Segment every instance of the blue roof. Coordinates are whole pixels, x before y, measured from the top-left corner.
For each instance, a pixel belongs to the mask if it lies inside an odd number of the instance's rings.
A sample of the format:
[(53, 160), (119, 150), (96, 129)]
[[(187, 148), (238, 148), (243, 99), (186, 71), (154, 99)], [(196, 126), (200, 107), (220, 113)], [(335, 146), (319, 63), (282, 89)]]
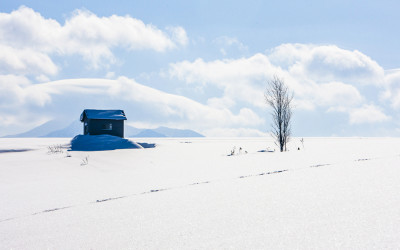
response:
[(82, 113), (80, 119), (82, 122), (85, 118), (86, 117), (88, 119), (102, 119), (121, 120), (127, 120), (127, 119), (123, 110), (101, 110), (89, 109), (85, 109)]

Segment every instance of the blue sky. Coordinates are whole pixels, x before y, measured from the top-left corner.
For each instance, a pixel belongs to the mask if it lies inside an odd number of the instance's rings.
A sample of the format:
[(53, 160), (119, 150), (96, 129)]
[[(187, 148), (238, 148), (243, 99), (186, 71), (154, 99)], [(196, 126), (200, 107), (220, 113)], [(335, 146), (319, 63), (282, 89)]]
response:
[(52, 119), (62, 119), (67, 122), (78, 118), (84, 108), (117, 108), (126, 110), (129, 124), (139, 127), (151, 127), (164, 126), (193, 129), (208, 136), (248, 136), (267, 135), (272, 120), (262, 97), (266, 83), (274, 74), (282, 77), (294, 93), (295, 114), (293, 122), (294, 136), (400, 136), (400, 130), (400, 35), (397, 31), (400, 21), (398, 1), (245, 1), (124, 1), (67, 1), (62, 3), (51, 1), (0, 1), (0, 136), (24, 131)]

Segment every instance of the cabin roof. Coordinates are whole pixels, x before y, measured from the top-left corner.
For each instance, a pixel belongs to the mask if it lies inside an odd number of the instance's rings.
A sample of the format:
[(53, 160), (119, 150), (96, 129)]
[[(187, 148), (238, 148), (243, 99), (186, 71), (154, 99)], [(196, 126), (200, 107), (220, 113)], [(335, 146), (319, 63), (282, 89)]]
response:
[(88, 119), (100, 119), (119, 120), (127, 120), (127, 119), (123, 110), (101, 110), (89, 109), (85, 109), (82, 113), (80, 119), (80, 121), (84, 122), (85, 117)]

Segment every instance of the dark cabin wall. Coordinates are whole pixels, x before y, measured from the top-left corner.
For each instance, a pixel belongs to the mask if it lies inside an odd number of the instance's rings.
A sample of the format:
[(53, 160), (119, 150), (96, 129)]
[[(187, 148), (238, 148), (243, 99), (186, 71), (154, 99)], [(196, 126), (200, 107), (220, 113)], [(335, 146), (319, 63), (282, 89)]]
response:
[[(107, 134), (115, 136), (124, 137), (124, 120), (117, 120), (97, 119), (85, 119), (83, 124), (88, 123), (88, 131), (85, 131), (85, 128), (84, 130), (84, 134), (96, 135)], [(112, 125), (112, 130), (103, 129), (106, 124), (110, 124), (111, 123)]]

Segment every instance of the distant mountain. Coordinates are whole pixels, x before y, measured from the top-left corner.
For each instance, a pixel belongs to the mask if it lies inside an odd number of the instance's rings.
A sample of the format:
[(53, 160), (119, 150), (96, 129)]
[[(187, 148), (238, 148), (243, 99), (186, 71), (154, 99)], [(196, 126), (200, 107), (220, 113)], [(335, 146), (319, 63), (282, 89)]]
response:
[(133, 127), (129, 125), (125, 124), (124, 127), (124, 136), (127, 137), (133, 137), (133, 136), (138, 134), (144, 130), (145, 129), (141, 129)]
[(145, 138), (149, 137), (156, 138), (163, 137), (167, 137), (166, 135), (159, 133), (154, 130), (150, 129), (147, 129), (143, 130), (137, 134), (133, 136), (130, 137), (143, 137), (141, 138), (145, 137)]
[(167, 137), (204, 137), (204, 136), (192, 130), (184, 129), (186, 130), (179, 129), (175, 129), (164, 127), (160, 127), (156, 129), (153, 130), (156, 132), (164, 135)]
[(48, 133), (45, 135), (39, 137), (73, 137), (79, 134), (82, 134), (83, 132), (83, 127), (82, 123), (78, 120), (77, 120), (73, 122), (68, 126), (62, 129), (59, 129), (52, 132)]
[(40, 137), (44, 137), (50, 132), (56, 130), (56, 129), (61, 127), (64, 125), (63, 122), (56, 120), (51, 120), (41, 125), (26, 132), (18, 134), (5, 136), (3, 137), (8, 138), (15, 138), (13, 137), (20, 138), (25, 138)]
[[(160, 128), (152, 129), (135, 129), (139, 132), (134, 134), (125, 132), (125, 136), (128, 137), (179, 137), (185, 137), (183, 138), (192, 137), (204, 137), (204, 136), (192, 130), (188, 130), (176, 129), (164, 127), (158, 127)], [(125, 131), (127, 131), (127, 127), (131, 127), (128, 125), (125, 127)]]
[[(3, 137), (10, 138), (22, 138), (45, 137), (73, 137), (83, 132), (83, 127), (82, 123), (78, 120), (74, 121), (65, 127), (67, 123), (60, 121), (56, 120), (52, 120), (41, 125), (26, 132), (18, 134), (5, 136)], [(141, 129), (130, 126), (125, 124), (125, 129), (124, 133), (125, 137), (139, 137), (143, 138), (150, 137), (152, 138), (157, 137), (205, 137), (197, 132), (191, 130), (173, 129), (174, 128), (161, 127), (154, 129)]]

